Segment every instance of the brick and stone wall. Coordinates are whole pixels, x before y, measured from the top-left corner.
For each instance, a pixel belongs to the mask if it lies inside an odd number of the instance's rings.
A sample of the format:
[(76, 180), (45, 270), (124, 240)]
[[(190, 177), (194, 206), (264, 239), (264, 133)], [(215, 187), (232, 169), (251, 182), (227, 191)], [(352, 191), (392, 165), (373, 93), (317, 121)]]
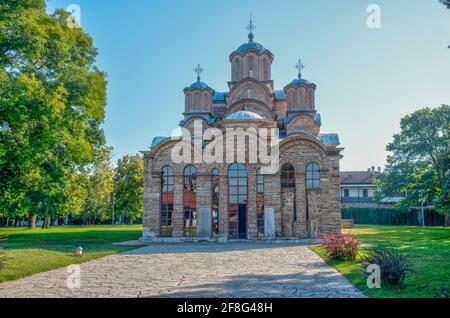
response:
[[(295, 237), (300, 238), (317, 237), (320, 233), (339, 230), (340, 226), (341, 214), (339, 175), (339, 164), (340, 156), (310, 138), (301, 135), (294, 137), (289, 137), (280, 144), (280, 167), (285, 163), (289, 163), (295, 168), (296, 189), (282, 189), (280, 172), (264, 176), (264, 207), (273, 209), (275, 213), (275, 237)], [(159, 146), (154, 150), (145, 153), (144, 215), (143, 219), (144, 229), (144, 239), (151, 239), (160, 236), (160, 202), (161, 198), (160, 179), (160, 172), (166, 166), (171, 166), (174, 171), (174, 184), (173, 238), (183, 238), (184, 234), (183, 221), (183, 171), (186, 165), (182, 164), (173, 164), (171, 160), (171, 150), (176, 141), (168, 141)], [(197, 169), (197, 212), (201, 209), (211, 209), (211, 171), (214, 167), (219, 169), (219, 239), (226, 242), (228, 235), (228, 170), (229, 164), (224, 163), (208, 165), (203, 163), (194, 165)], [(249, 239), (257, 239), (256, 188), (256, 172), (260, 165), (256, 164), (246, 164), (248, 174), (247, 233)], [(306, 190), (306, 164), (316, 162), (320, 167), (320, 189)], [(254, 149), (256, 145), (249, 145), (248, 140), (246, 144), (247, 160), (249, 149)], [(294, 199), (295, 200), (297, 220), (294, 220)]]

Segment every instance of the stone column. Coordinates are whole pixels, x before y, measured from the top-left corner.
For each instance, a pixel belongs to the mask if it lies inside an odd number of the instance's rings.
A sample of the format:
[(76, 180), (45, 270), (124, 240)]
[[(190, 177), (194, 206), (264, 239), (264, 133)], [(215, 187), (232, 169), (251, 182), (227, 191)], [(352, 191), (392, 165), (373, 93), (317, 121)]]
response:
[(294, 188), (281, 188), (281, 212), (282, 232), (282, 236), (287, 237), (291, 237), (295, 234), (293, 233), (294, 215), (295, 193)]
[(334, 158), (327, 163), (328, 170), (321, 172), (321, 203), (322, 219), (319, 227), (321, 232), (331, 232), (340, 230), (341, 210), (340, 185), (339, 170), (339, 158)]
[(257, 224), (256, 201), (256, 169), (252, 166), (248, 166), (248, 190), (247, 213), (247, 234), (249, 239), (257, 239)]
[(264, 203), (265, 209), (270, 208), (274, 210), (275, 220), (275, 236), (281, 236), (281, 193), (280, 174), (274, 174), (272, 175), (265, 175), (264, 178), (265, 185), (264, 188)]
[(296, 202), (297, 220), (294, 227), (295, 229), (295, 237), (306, 238), (308, 237), (306, 217), (307, 210), (306, 205), (307, 205), (306, 198), (306, 174), (303, 170), (303, 172), (296, 172)]
[(197, 228), (197, 237), (203, 239), (207, 239), (211, 238), (212, 228), (211, 200), (211, 176), (205, 172), (197, 174), (197, 190), (196, 194), (197, 216), (196, 224)]
[(226, 169), (222, 168), (219, 173), (220, 173), (219, 178), (219, 241), (228, 241), (228, 177)]
[(265, 238), (268, 239), (275, 239), (276, 236), (275, 211), (273, 208), (265, 208), (264, 211), (264, 230)]
[(184, 182), (182, 174), (175, 174), (174, 179), (174, 200), (173, 223), (173, 237), (184, 237), (184, 217), (183, 196)]
[(155, 237), (159, 237), (160, 233), (160, 175), (157, 173), (152, 173), (152, 158), (144, 158), (144, 185), (143, 202), (144, 207), (143, 220), (143, 235), (142, 237), (144, 241), (153, 241)]

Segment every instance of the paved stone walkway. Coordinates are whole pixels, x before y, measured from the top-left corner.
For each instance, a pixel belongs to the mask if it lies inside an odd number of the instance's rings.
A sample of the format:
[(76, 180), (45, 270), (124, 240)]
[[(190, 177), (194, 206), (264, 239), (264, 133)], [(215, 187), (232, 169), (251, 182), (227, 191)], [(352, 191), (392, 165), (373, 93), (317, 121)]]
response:
[(67, 289), (67, 268), (34, 275), (17, 281), (0, 284), (0, 297), (161, 297), (244, 297), (365, 297), (341, 275), (305, 246), (293, 245), (279, 245), (248, 243), (224, 244), (207, 244), (152, 245), (128, 252), (99, 259), (81, 265), (81, 289)]

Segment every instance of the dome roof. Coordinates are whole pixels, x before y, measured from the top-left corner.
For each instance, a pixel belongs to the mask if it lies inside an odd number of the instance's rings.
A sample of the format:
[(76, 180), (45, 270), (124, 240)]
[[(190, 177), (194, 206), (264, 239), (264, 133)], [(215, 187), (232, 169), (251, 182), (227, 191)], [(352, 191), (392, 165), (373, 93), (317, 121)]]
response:
[(263, 119), (261, 116), (253, 112), (242, 110), (244, 111), (239, 111), (231, 114), (226, 117), (225, 119), (230, 120), (246, 120), (259, 119)]
[(260, 53), (264, 52), (265, 50), (265, 48), (260, 44), (256, 42), (249, 42), (241, 45), (236, 51), (237, 53), (242, 54), (250, 50), (255, 50)]
[(204, 82), (200, 81), (197, 81), (195, 82), (188, 87), (191, 89), (197, 88), (200, 89), (206, 89), (210, 87)]
[(307, 80), (303, 79), (298, 79), (298, 78), (294, 80), (289, 84), (296, 85), (305, 84), (309, 84), (311, 83)]

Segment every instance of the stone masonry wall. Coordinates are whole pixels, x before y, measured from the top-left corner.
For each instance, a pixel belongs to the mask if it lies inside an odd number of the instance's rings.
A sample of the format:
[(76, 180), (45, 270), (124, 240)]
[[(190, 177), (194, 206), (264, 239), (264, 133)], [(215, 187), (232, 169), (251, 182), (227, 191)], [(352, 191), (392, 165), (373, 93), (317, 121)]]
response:
[[(326, 149), (313, 141), (302, 138), (294, 139), (290, 138), (288, 142), (280, 145), (280, 167), (285, 163), (291, 163), (295, 170), (296, 184), (295, 193), (282, 193), (280, 181), (280, 173), (264, 176), (264, 208), (274, 208), (275, 218), (276, 237), (291, 237), (306, 238), (310, 236), (316, 236), (323, 232), (335, 231), (340, 228), (340, 216), (339, 155), (328, 155)], [(183, 216), (183, 171), (185, 164), (173, 164), (171, 160), (171, 149), (175, 142), (168, 142), (160, 147), (156, 152), (149, 152), (145, 154), (144, 202), (143, 233), (144, 238), (160, 237), (160, 172), (164, 166), (171, 166), (174, 171), (175, 190), (174, 197), (173, 237), (180, 238), (184, 237)], [(223, 163), (214, 165), (194, 164), (197, 169), (197, 211), (202, 208), (211, 209), (211, 171), (214, 167), (219, 169), (219, 236), (222, 241), (228, 239), (228, 170), (229, 164)], [(246, 164), (248, 172), (247, 231), (248, 239), (257, 239), (256, 190), (256, 170), (261, 166), (257, 164)], [(320, 190), (306, 190), (306, 165), (311, 162), (319, 163), (321, 179)], [(293, 201), (295, 196), (296, 201), (297, 221), (294, 222), (293, 209)], [(256, 146), (247, 144), (247, 154), (249, 147), (253, 150)]]

